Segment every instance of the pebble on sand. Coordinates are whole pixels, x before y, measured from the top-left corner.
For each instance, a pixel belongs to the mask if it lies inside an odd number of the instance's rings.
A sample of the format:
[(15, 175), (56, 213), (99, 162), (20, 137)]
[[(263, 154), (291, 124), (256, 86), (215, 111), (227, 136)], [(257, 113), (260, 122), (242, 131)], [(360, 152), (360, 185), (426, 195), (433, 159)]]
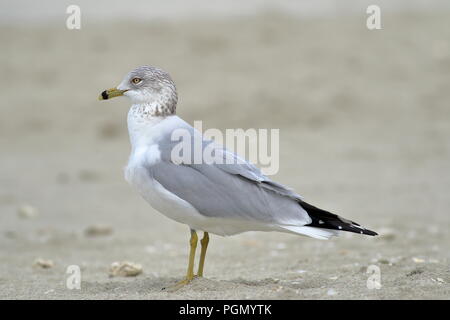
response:
[(84, 182), (92, 182), (100, 180), (100, 176), (97, 172), (90, 170), (81, 170), (78, 175), (79, 175), (79, 179)]
[(54, 262), (52, 260), (48, 260), (41, 258), (39, 258), (34, 261), (33, 266), (38, 268), (47, 269), (52, 268), (54, 266)]
[(111, 226), (103, 225), (97, 224), (99, 225), (92, 225), (86, 228), (84, 232), (86, 236), (94, 237), (97, 236), (106, 236), (112, 234), (113, 230)]
[(30, 205), (22, 205), (18, 208), (17, 213), (20, 218), (29, 219), (38, 216), (38, 210), (34, 207)]
[(136, 263), (125, 261), (121, 262), (113, 262), (109, 268), (109, 272), (110, 276), (115, 277), (113, 276), (131, 277), (136, 276), (142, 273), (143, 269), (142, 265)]
[(379, 236), (380, 238), (385, 240), (390, 241), (394, 240), (396, 238), (396, 234), (395, 230), (388, 228), (382, 228), (378, 230)]
[(332, 296), (339, 294), (337, 292), (337, 291), (331, 288), (332, 289), (330, 289), (327, 291), (327, 295)]

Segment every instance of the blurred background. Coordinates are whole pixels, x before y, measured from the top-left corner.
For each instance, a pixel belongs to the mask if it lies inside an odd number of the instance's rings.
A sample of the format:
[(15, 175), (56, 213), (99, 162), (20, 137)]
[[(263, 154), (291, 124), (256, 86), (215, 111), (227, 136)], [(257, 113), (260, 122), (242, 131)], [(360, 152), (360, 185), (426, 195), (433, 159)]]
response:
[[(449, 258), (450, 162), (450, 3), (446, 1), (218, 1), (87, 1), (0, 1), (0, 298), (89, 299), (243, 298), (300, 299), (416, 299), (427, 298), (448, 299), (450, 276)], [(376, 239), (349, 234), (328, 242), (276, 233), (248, 233), (228, 238), (212, 237), (204, 270), (206, 277), (175, 293), (161, 292), (161, 288), (182, 278), (187, 263), (188, 227), (172, 222), (149, 207), (125, 181), (122, 173), (130, 151), (126, 126), (129, 101), (117, 98), (107, 103), (96, 100), (100, 92), (118, 84), (129, 70), (143, 64), (157, 65), (170, 73), (178, 86), (178, 115), (187, 121), (203, 120), (203, 128), (280, 128), (280, 171), (273, 179), (293, 188), (311, 203), (358, 222), (381, 233)], [(113, 261), (131, 261), (143, 265), (143, 273), (135, 277), (109, 277), (108, 269)], [(82, 272), (81, 290), (68, 290), (65, 285), (68, 265), (80, 265)], [(67, 7), (73, 3), (81, 8), (81, 30), (70, 30), (66, 28)], [(382, 30), (368, 30), (366, 8), (371, 4), (380, 5)], [(382, 289), (370, 291), (366, 285), (370, 264), (381, 269)]]

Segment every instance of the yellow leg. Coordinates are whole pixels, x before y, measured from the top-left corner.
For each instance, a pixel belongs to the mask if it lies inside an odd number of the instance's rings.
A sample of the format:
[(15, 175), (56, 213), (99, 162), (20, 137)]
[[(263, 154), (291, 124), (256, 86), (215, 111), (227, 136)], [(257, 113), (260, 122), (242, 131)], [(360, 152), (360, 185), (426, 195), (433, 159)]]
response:
[(183, 286), (186, 285), (191, 282), (194, 277), (194, 271), (193, 273), (195, 259), (195, 255), (198, 239), (198, 238), (197, 234), (195, 230), (191, 229), (190, 247), (189, 260), (187, 272), (185, 279), (184, 279), (168, 289), (171, 291), (177, 290)]
[(194, 277), (194, 271), (193, 273), (195, 259), (195, 255), (198, 239), (198, 237), (196, 231), (191, 229), (190, 247), (189, 262), (187, 272), (186, 279), (189, 283)]
[(209, 236), (208, 232), (204, 232), (204, 235), (201, 241), (200, 240), (201, 246), (201, 250), (200, 259), (199, 263), (198, 272), (197, 276), (202, 277), (203, 275), (204, 263), (206, 255), (206, 253), (209, 241)]

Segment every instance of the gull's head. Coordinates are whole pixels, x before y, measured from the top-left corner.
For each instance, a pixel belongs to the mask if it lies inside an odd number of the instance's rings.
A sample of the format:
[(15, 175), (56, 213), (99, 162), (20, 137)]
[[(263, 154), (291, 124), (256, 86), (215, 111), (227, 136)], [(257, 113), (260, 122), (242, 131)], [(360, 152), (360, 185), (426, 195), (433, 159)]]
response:
[(103, 91), (99, 96), (99, 100), (105, 100), (123, 95), (129, 97), (133, 104), (149, 105), (156, 115), (166, 115), (175, 113), (177, 101), (177, 94), (175, 85), (169, 74), (163, 70), (159, 68), (151, 66), (142, 66), (136, 68), (127, 74), (122, 81), (117, 87)]

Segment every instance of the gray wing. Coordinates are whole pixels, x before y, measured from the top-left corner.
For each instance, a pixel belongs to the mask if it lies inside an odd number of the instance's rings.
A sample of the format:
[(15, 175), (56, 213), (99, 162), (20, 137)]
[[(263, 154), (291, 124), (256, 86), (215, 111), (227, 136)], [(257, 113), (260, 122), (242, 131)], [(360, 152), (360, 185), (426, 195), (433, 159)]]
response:
[[(297, 194), (291, 189), (283, 185), (273, 181), (266, 176), (262, 174), (259, 168), (241, 158), (237, 155), (226, 149), (222, 147), (215, 145), (216, 150), (223, 155), (224, 163), (220, 164), (213, 164), (218, 168), (230, 174), (240, 176), (260, 185), (264, 189), (270, 190), (283, 196), (289, 197), (298, 200), (302, 200), (301, 196)], [(232, 160), (232, 164), (228, 164), (226, 161), (230, 159)], [(204, 141), (205, 144), (214, 143), (212, 142)]]
[[(148, 166), (149, 174), (168, 190), (189, 203), (205, 216), (256, 221), (284, 225), (302, 225), (310, 223), (311, 219), (303, 208), (299, 204), (300, 196), (284, 186), (273, 181), (261, 173), (258, 168), (222, 147), (209, 140), (200, 139), (202, 152), (209, 147), (217, 157), (226, 160), (221, 163), (194, 163), (192, 148), (190, 160), (175, 164), (172, 157), (172, 150), (181, 140), (173, 141), (169, 135), (159, 142), (162, 162)], [(193, 139), (197, 134), (191, 126)]]

